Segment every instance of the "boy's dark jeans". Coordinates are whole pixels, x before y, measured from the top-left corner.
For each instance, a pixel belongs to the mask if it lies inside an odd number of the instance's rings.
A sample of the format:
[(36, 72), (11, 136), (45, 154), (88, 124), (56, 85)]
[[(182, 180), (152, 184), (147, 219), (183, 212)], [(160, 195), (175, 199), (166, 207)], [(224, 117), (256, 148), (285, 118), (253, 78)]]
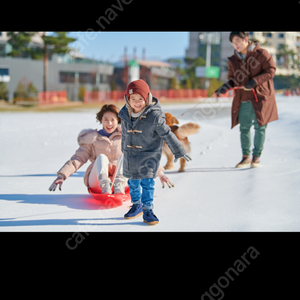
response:
[(259, 126), (256, 118), (252, 103), (250, 102), (242, 102), (240, 108), (238, 117), (240, 125), (240, 136), (242, 151), (243, 155), (250, 155), (251, 151), (250, 152), (251, 142), (251, 134), (250, 130), (252, 125), (254, 124), (255, 135), (254, 136), (254, 143), (253, 156), (260, 157), (263, 149), (265, 138), (265, 132), (268, 125)]

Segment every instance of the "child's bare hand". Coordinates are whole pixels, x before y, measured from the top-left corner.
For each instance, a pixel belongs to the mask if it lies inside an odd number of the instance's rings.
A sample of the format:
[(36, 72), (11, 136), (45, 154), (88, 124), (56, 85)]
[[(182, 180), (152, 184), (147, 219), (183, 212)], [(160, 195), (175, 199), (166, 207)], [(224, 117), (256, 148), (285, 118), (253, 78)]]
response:
[(169, 188), (174, 187), (175, 187), (175, 186), (168, 177), (169, 176), (166, 176), (162, 171), (159, 175), (160, 180), (162, 184), (162, 188), (166, 187), (165, 186), (165, 182), (167, 184)]

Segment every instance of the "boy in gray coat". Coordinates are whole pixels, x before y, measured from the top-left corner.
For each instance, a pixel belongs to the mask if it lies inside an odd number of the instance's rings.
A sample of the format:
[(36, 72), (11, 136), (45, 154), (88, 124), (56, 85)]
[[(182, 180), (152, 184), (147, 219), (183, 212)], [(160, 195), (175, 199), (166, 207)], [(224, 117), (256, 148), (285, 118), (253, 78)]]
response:
[(175, 135), (171, 132), (170, 127), (165, 124), (165, 117), (158, 99), (153, 98), (148, 85), (145, 81), (141, 80), (132, 81), (128, 86), (124, 97), (126, 103), (119, 113), (121, 119), (122, 133), (122, 151), (124, 156), (123, 165), (123, 175), (129, 179), (128, 182), (132, 203), (130, 210), (124, 215), (125, 219), (130, 219), (138, 217), (143, 213), (144, 222), (153, 225), (159, 222), (158, 218), (154, 215), (152, 202), (154, 193), (155, 178), (161, 160), (163, 141), (165, 141), (175, 156), (175, 163), (181, 156), (189, 162), (191, 159)]

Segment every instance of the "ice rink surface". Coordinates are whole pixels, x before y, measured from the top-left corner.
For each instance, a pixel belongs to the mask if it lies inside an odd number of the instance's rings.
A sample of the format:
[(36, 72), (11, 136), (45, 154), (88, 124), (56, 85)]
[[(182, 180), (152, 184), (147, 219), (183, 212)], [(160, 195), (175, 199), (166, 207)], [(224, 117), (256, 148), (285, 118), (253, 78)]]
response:
[[(188, 122), (197, 122), (201, 127), (199, 133), (190, 137), (192, 162), (186, 164), (186, 173), (177, 173), (179, 162), (175, 163), (175, 169), (166, 172), (176, 187), (162, 189), (160, 182), (157, 178), (154, 201), (154, 211), (160, 221), (159, 225), (151, 226), (144, 224), (141, 217), (131, 220), (124, 220), (123, 215), (128, 211), (130, 203), (126, 202), (121, 207), (106, 209), (89, 195), (83, 181), (83, 176), (88, 163), (63, 183), (62, 191), (49, 192), (48, 188), (56, 177), (56, 172), (73, 154), (78, 147), (77, 136), (82, 129), (91, 128), (102, 128), (95, 118), (96, 110), (73, 110), (69, 112), (0, 112), (0, 231), (66, 231), (70, 232), (111, 231), (234, 231), (300, 231), (300, 97), (277, 97), (279, 120), (268, 124), (265, 146), (261, 159), (262, 168), (240, 170), (233, 168), (242, 157), (239, 136), (239, 125), (231, 131), (230, 103), (201, 104), (179, 119), (181, 125)], [(163, 104), (163, 110), (177, 116), (193, 106), (193, 104)], [(162, 165), (166, 164), (166, 158), (162, 157)]]

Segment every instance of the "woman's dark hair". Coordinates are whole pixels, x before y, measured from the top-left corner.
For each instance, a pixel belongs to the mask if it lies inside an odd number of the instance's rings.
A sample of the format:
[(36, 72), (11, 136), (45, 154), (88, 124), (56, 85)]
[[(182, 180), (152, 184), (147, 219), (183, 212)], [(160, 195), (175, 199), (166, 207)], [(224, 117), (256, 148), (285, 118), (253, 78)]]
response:
[(244, 39), (249, 36), (249, 32), (242, 32), (236, 31), (232, 31), (230, 34), (229, 39), (231, 43), (234, 36), (237, 36), (241, 38)]
[(121, 123), (121, 120), (119, 116), (118, 118), (119, 109), (113, 104), (109, 104), (111, 105), (104, 104), (106, 105), (103, 105), (99, 112), (96, 115), (96, 119), (101, 123), (102, 123), (102, 119), (105, 112), (110, 112), (115, 113), (118, 120), (118, 123)]

